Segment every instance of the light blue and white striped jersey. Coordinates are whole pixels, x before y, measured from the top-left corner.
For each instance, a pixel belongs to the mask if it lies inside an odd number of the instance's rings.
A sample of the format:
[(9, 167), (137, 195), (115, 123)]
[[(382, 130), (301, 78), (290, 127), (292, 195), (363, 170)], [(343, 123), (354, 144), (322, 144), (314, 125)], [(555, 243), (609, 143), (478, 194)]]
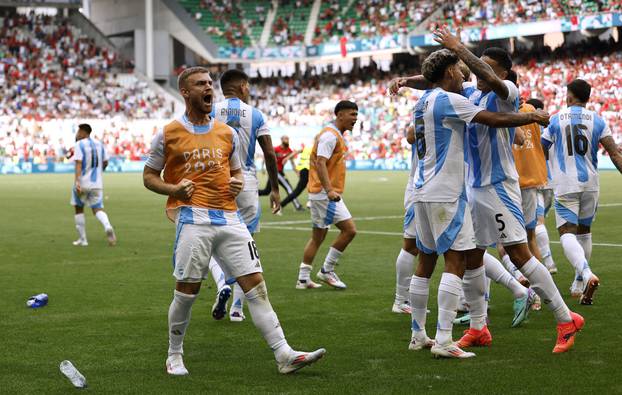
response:
[(549, 150), (549, 161), (552, 175), (554, 190), (556, 196), (572, 193), (586, 191), (598, 191), (599, 185), (597, 154), (600, 140), (607, 136), (611, 136), (611, 130), (597, 113), (580, 106), (572, 106), (562, 110), (551, 118), (549, 126), (545, 130), (542, 136), (543, 147)]
[(414, 202), (414, 179), (417, 168), (418, 158), (416, 150), (416, 144), (411, 144), (411, 168), (406, 187), (405, 191), (404, 202), (404, 207), (406, 208)]
[[(493, 128), (483, 124), (473, 123), (467, 126), (467, 160), (469, 164), (468, 182), (470, 186), (477, 188), (501, 182), (507, 179), (518, 180), (518, 174), (515, 166), (512, 148), (515, 132), (515, 128)], [(470, 101), (484, 110), (492, 112), (517, 112), (519, 104), (519, 91), (515, 84), (506, 80), (505, 83), (509, 92), (507, 100), (502, 100), (493, 90), (485, 94), (472, 86), (464, 86), (463, 94), (467, 95)]]
[(264, 135), (269, 135), (270, 131), (266, 123), (264, 114), (259, 110), (249, 105), (237, 98), (229, 98), (215, 104), (212, 111), (211, 116), (218, 120), (227, 124), (237, 131), (240, 142), (239, 153), (245, 180), (244, 190), (250, 190), (254, 191), (258, 189), (258, 183), (254, 159), (257, 138)]
[(80, 182), (81, 188), (85, 190), (98, 189), (103, 189), (103, 162), (108, 160), (108, 155), (102, 143), (92, 138), (86, 138), (77, 141), (74, 150), (74, 161), (81, 161), (81, 171)]
[(474, 105), (461, 95), (445, 91), (439, 87), (425, 92), (415, 105), (415, 125), (416, 151), (418, 159), (415, 177), (415, 202), (455, 202), (464, 191), (465, 149), (465, 134), (466, 126), (482, 109)]

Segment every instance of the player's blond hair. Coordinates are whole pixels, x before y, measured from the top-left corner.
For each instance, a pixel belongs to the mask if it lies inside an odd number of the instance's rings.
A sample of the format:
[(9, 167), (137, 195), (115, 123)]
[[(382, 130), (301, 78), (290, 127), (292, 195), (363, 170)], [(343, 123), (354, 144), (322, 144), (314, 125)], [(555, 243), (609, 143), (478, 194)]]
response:
[(192, 75), (199, 73), (208, 73), (209, 75), (209, 70), (205, 67), (200, 66), (196, 66), (194, 67), (190, 67), (186, 69), (178, 76), (178, 80), (177, 82), (178, 86), (178, 90), (181, 90), (185, 85), (188, 78)]

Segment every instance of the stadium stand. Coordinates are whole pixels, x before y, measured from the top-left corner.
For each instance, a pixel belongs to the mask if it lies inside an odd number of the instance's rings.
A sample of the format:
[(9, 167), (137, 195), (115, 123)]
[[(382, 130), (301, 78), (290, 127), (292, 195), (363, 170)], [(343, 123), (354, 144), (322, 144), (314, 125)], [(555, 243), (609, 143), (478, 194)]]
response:
[(280, 0), (279, 5), (272, 28), (272, 33), (270, 43), (273, 45), (294, 45), (303, 43), (305, 34), (309, 21), (310, 12), (313, 0)]

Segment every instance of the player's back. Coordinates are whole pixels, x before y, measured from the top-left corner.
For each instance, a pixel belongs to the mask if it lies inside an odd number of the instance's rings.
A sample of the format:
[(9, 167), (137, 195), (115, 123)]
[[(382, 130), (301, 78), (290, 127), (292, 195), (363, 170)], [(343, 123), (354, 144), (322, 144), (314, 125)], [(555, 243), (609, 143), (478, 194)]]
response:
[(74, 160), (81, 160), (81, 173), (80, 184), (83, 189), (103, 189), (103, 162), (108, 160), (107, 154), (103, 144), (99, 141), (89, 137), (77, 141), (74, 151)]
[(239, 150), (240, 159), (245, 178), (245, 189), (252, 187), (257, 188), (256, 171), (254, 159), (257, 138), (263, 135), (269, 135), (269, 130), (262, 112), (239, 99), (235, 98), (228, 98), (215, 104), (211, 115), (216, 119), (227, 124), (237, 131), (240, 145)]
[(430, 202), (453, 202), (461, 195), (464, 189), (464, 141), (466, 124), (481, 110), (459, 95), (437, 88), (427, 91), (419, 100), (415, 107), (415, 144), (418, 160), (414, 178), (415, 194), (415, 201)]
[(549, 151), (549, 161), (554, 182), (556, 194), (562, 194), (585, 191), (597, 191), (599, 183), (598, 178), (598, 152), (599, 142), (602, 138), (612, 134), (602, 118), (595, 112), (580, 106), (572, 106), (562, 110), (551, 118), (550, 124), (543, 134), (543, 139), (553, 144)]
[[(468, 145), (467, 151), (469, 166), (468, 182), (471, 187), (482, 187), (509, 179), (518, 181), (518, 175), (515, 166), (512, 148), (515, 132), (515, 128), (494, 128), (478, 123), (473, 123), (468, 126), (467, 141)], [(518, 112), (519, 96), (518, 87), (506, 79), (505, 84), (508, 89), (508, 98), (503, 100), (493, 91), (483, 93), (476, 89), (465, 90), (469, 95), (469, 101), (481, 108), (491, 112)]]

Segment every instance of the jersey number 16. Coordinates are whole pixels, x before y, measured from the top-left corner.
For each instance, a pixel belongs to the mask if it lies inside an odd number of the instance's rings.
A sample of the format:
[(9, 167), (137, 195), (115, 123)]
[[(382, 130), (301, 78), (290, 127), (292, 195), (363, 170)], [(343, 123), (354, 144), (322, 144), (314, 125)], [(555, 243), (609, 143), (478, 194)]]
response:
[(588, 147), (588, 140), (586, 136), (580, 133), (588, 129), (586, 125), (580, 124), (576, 124), (574, 125), (567, 125), (565, 129), (565, 133), (567, 146), (567, 151), (569, 156), (573, 156), (575, 152), (579, 155), (583, 156), (587, 153)]

